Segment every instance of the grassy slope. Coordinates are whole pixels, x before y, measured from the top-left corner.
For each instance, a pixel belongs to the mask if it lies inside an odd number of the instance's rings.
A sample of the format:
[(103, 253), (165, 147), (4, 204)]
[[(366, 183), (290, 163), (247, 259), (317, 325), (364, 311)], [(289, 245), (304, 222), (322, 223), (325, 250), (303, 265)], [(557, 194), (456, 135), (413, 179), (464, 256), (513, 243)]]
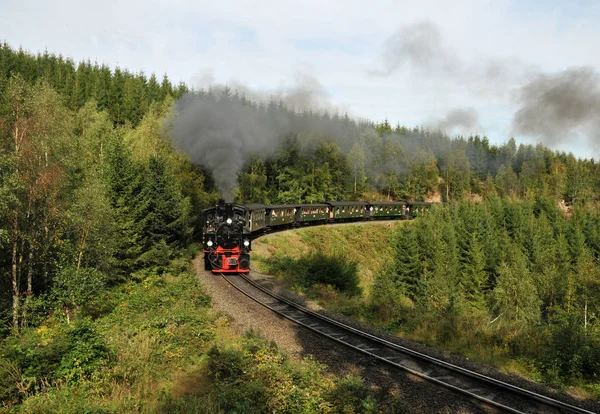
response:
[(350, 258), (358, 261), (358, 274), (360, 278), (361, 287), (366, 291), (372, 282), (376, 272), (393, 258), (393, 253), (389, 243), (392, 230), (397, 226), (405, 225), (407, 222), (375, 222), (363, 224), (349, 224), (313, 227), (308, 227), (282, 233), (269, 235), (256, 240), (253, 244), (253, 268), (258, 271), (266, 273), (269, 269), (266, 261), (273, 256), (285, 257), (296, 259), (318, 249), (322, 249), (325, 254), (343, 254)]

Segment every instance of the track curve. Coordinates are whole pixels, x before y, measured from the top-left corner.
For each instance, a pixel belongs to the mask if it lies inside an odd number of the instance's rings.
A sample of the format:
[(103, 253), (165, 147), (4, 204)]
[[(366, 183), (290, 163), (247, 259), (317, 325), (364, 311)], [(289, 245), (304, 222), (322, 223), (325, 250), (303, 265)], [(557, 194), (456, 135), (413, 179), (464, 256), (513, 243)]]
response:
[(506, 412), (517, 413), (593, 413), (582, 408), (503, 382), (432, 357), (359, 330), (312, 311), (273, 293), (243, 275), (221, 275), (227, 282), (245, 295), (274, 312), (302, 326), (343, 345), (363, 353), (384, 363), (401, 369), (423, 379), (451, 389), (468, 397)]

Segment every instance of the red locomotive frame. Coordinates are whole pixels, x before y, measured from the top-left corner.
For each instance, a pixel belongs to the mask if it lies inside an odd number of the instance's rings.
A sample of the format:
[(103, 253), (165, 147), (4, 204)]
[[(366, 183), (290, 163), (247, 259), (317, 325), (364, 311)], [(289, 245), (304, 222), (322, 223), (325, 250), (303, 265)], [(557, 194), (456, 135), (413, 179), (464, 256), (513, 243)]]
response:
[[(231, 249), (226, 249), (218, 245), (215, 249), (204, 249), (205, 258), (210, 266), (213, 273), (249, 273), (250, 271), (249, 265), (250, 261), (250, 257), (249, 254), (251, 250), (244, 252), (237, 246)], [(247, 260), (246, 265), (244, 265), (244, 260)]]

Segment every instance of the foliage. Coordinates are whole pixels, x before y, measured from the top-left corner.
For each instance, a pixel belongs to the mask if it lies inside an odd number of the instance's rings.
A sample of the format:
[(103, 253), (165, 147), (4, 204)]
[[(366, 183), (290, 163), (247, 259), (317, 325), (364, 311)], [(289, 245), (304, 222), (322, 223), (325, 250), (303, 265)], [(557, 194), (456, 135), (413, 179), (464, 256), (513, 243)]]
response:
[[(580, 205), (566, 215), (554, 200), (537, 196), (531, 200), (500, 198), (494, 195), (479, 202), (463, 201), (433, 208), (428, 214), (408, 223), (399, 223), (387, 231), (387, 238), (375, 231), (379, 224), (304, 229), (259, 240), (254, 243), (256, 265), (263, 271), (273, 271), (282, 278), (305, 273), (307, 268), (297, 268), (319, 245), (325, 254), (345, 249), (358, 263), (358, 270), (381, 262), (372, 278), (360, 270), (360, 285), (366, 294), (351, 301), (324, 288), (310, 288), (306, 293), (317, 297), (322, 305), (369, 321), (417, 340), (490, 363), (532, 374), (535, 379), (559, 385), (593, 384), (597, 379), (599, 329), (600, 267), (598, 261), (597, 232), (600, 227), (597, 210)], [(355, 238), (353, 228), (363, 236)], [(382, 240), (372, 245), (365, 241)], [(386, 252), (391, 245), (393, 254)]]
[(266, 263), (270, 273), (277, 275), (285, 275), (292, 278), (294, 284), (301, 288), (307, 288), (317, 284), (330, 285), (335, 289), (350, 296), (360, 295), (361, 291), (357, 269), (357, 262), (349, 258), (343, 254), (336, 254), (328, 255), (320, 251), (316, 251), (311, 253), (296, 260), (288, 257), (282, 257), (274, 256), (266, 260)]
[[(517, 145), (514, 139), (494, 146), (483, 136), (449, 138), (441, 133), (382, 122), (354, 121), (346, 115), (296, 111), (275, 100), (265, 106), (229, 90), (224, 95), (290, 126), (268, 157), (248, 159), (238, 177), (237, 201), (275, 204), (360, 199), (433, 199), (451, 202), (410, 225), (382, 231), (354, 229), (302, 232), (294, 251), (278, 256), (281, 240), (262, 245), (270, 251), (255, 262), (278, 274), (291, 273), (292, 282), (302, 290), (313, 290), (345, 310), (423, 340), (470, 353), (510, 356), (531, 362), (546, 381), (565, 384), (575, 380), (597, 381), (600, 301), (600, 219), (597, 202), (600, 196), (600, 164), (540, 146)], [(80, 412), (100, 407), (75, 396), (91, 392), (86, 383), (99, 385), (93, 392), (103, 396), (121, 386), (129, 397), (107, 405), (109, 410), (133, 410), (145, 397), (143, 384), (153, 383), (167, 365), (201, 364), (202, 350), (214, 337), (211, 319), (204, 311), (210, 301), (187, 276), (174, 280), (202, 227), (200, 212), (218, 199), (212, 176), (174, 151), (167, 139), (175, 100), (188, 92), (188, 87), (147, 75), (45, 53), (34, 55), (0, 44), (0, 274), (0, 316), (3, 356), (0, 360), (2, 399), (10, 404), (28, 397), (24, 410), (35, 411), (44, 407), (46, 393), (59, 412), (70, 399)], [(352, 409), (368, 411), (373, 407), (357, 380), (350, 378), (325, 399), (350, 401)], [(257, 394), (271, 378), (246, 390)], [(288, 405), (296, 397), (277, 393)], [(135, 346), (147, 352), (133, 358)], [(278, 408), (276, 398), (262, 403)], [(220, 407), (210, 396), (208, 407)], [(360, 395), (361, 402), (350, 399), (349, 394)], [(213, 91), (196, 91), (217, 98)]]
[[(65, 97), (66, 106), (71, 110), (78, 110), (92, 99), (96, 101), (99, 110), (108, 110), (114, 123), (121, 124), (128, 122), (135, 126), (140, 122), (144, 114), (153, 102), (162, 102), (169, 96), (178, 97), (187, 91), (187, 87), (181, 84), (174, 87), (165, 75), (160, 86), (154, 74), (148, 79), (144, 73), (133, 74), (117, 67), (113, 72), (106, 64), (93, 64), (89, 61), (76, 64), (72, 59), (46, 52), (35, 56), (20, 49), (15, 51), (6, 43), (1, 43), (0, 48), (0, 78), (9, 79), (13, 73), (19, 72), (27, 82), (33, 84), (42, 78)], [(0, 82), (0, 88), (4, 85)]]
[(61, 270), (56, 276), (53, 281), (53, 287), (50, 295), (57, 308), (62, 310), (78, 308), (82, 306), (93, 307), (97, 298), (101, 296), (106, 284), (106, 275), (94, 268), (84, 268), (68, 267)]
[(277, 349), (276, 345), (265, 341), (251, 332), (245, 336), (239, 347), (222, 349), (214, 346), (209, 352), (208, 368), (212, 381), (212, 389), (219, 407), (226, 412), (288, 412), (301, 413), (324, 412), (348, 412), (365, 413), (378, 412), (378, 403), (370, 389), (358, 377), (349, 377), (333, 380), (322, 373), (323, 367), (310, 360), (300, 367), (290, 363)]
[(1, 400), (6, 403), (34, 394), (54, 385), (59, 381), (75, 382), (90, 378), (93, 373), (110, 363), (111, 354), (103, 337), (99, 335), (92, 323), (86, 319), (79, 319), (74, 325), (66, 327), (59, 327), (54, 331), (45, 326), (35, 329), (24, 330), (21, 335), (8, 338), (2, 345), (2, 359), (0, 363), (4, 384)]
[(550, 335), (546, 352), (540, 355), (539, 368), (542, 374), (548, 382), (561, 385), (568, 379), (585, 379), (591, 382), (597, 382), (600, 371), (600, 338), (586, 331), (577, 316), (564, 312), (559, 312), (550, 320), (549, 331)]

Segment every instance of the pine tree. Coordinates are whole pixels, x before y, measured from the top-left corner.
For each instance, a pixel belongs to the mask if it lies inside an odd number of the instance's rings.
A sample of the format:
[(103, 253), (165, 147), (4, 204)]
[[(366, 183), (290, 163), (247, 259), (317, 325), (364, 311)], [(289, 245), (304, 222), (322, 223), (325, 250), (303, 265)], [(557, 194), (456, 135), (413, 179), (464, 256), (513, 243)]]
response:
[(157, 102), (161, 102), (165, 99), (161, 95), (161, 88), (158, 82), (155, 74), (153, 73), (150, 77), (148, 81), (148, 92), (147, 94), (149, 103)]
[(422, 275), (421, 264), (419, 260), (419, 253), (417, 236), (416, 232), (412, 226), (402, 227), (402, 231), (396, 232), (392, 241), (395, 253), (395, 273), (394, 282), (397, 290), (405, 292), (414, 302), (424, 295), (424, 289)]
[(173, 96), (173, 89), (171, 84), (166, 74), (164, 74), (163, 77), (161, 84), (160, 91), (160, 100), (164, 100), (167, 96)]
[(493, 307), (494, 311), (501, 317), (506, 320), (510, 321), (531, 323), (540, 319), (540, 306), (541, 302), (538, 297), (536, 288), (534, 284), (527, 266), (525, 257), (515, 245), (509, 247), (511, 260), (501, 263), (496, 285), (492, 293)]
[(123, 125), (126, 119), (123, 114), (123, 93), (124, 90), (125, 76), (118, 66), (114, 71), (112, 79), (110, 91), (109, 106), (109, 112), (110, 112), (112, 121), (117, 125)]
[(147, 169), (147, 174), (144, 187), (140, 194), (139, 203), (140, 208), (137, 213), (141, 224), (145, 242), (145, 248), (150, 249), (153, 244), (163, 240), (172, 248), (186, 244), (189, 238), (191, 229), (189, 221), (189, 201), (183, 198), (173, 175), (168, 169), (166, 160), (162, 158), (150, 157)]
[(115, 217), (115, 232), (117, 236), (116, 251), (115, 257), (116, 261), (116, 266), (120, 271), (119, 277), (123, 277), (135, 270), (138, 265), (138, 260), (145, 242), (143, 238), (143, 230), (140, 224), (138, 211), (140, 210), (139, 195), (143, 184), (139, 167), (134, 163), (129, 151), (121, 140), (116, 140), (108, 151), (108, 158), (107, 179), (110, 185), (109, 192)]
[(466, 252), (462, 266), (462, 272), (461, 279), (466, 299), (474, 307), (481, 309), (485, 308), (484, 291), (487, 284), (487, 275), (485, 271), (485, 262), (483, 249), (476, 233), (471, 233), (468, 250)]

